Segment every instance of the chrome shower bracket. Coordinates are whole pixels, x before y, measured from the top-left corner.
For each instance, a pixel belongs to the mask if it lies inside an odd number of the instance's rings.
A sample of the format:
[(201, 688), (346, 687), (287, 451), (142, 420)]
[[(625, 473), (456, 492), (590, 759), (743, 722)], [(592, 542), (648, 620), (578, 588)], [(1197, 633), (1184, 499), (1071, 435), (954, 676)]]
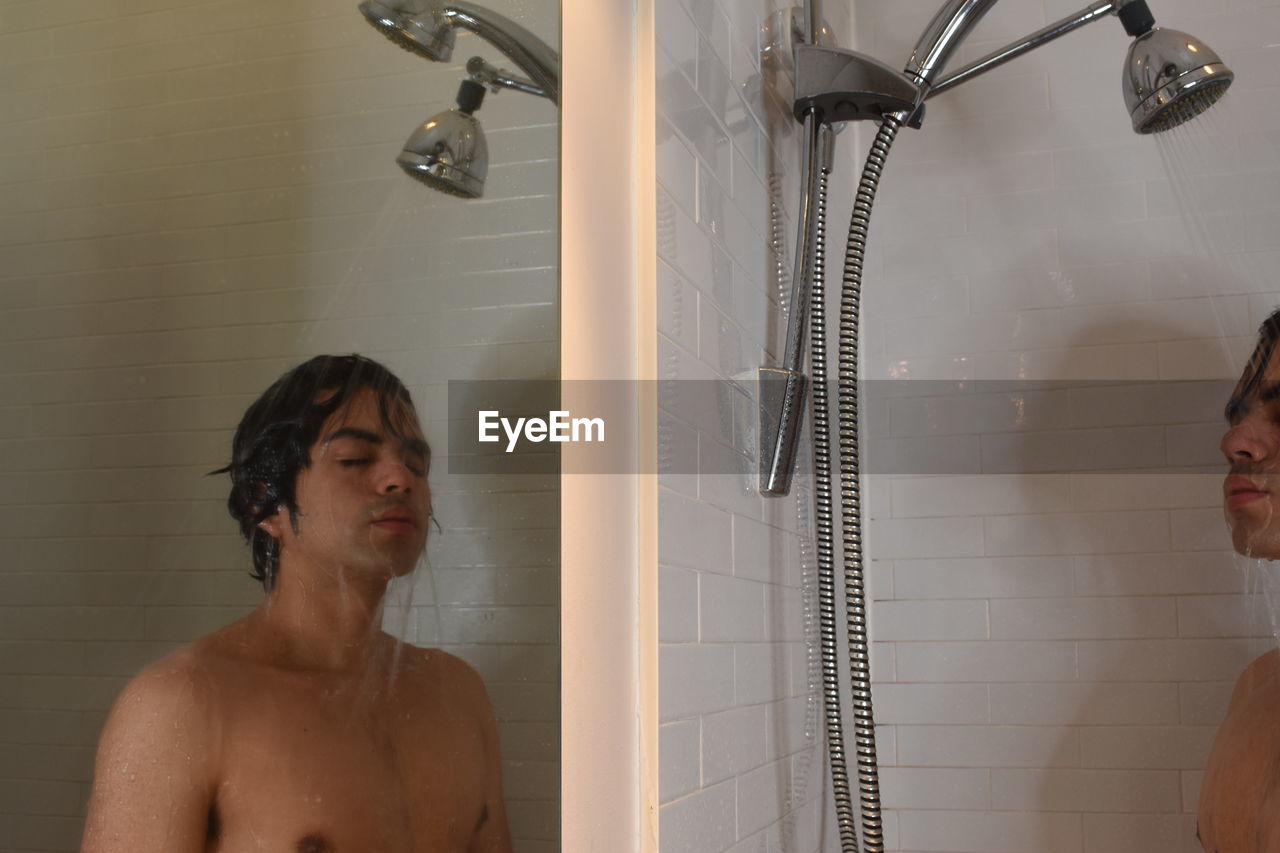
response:
[(807, 112), (816, 111), (826, 124), (857, 120), (881, 121), (886, 114), (903, 112), (909, 115), (908, 126), (919, 127), (923, 116), (922, 94), (919, 86), (904, 74), (869, 56), (854, 51), (832, 47), (801, 45), (795, 49), (795, 97), (793, 112), (799, 122)]
[(480, 56), (474, 56), (466, 63), (466, 69), (471, 79), (487, 87), (494, 92), (503, 87), (541, 97), (552, 98), (552, 94), (543, 89), (531, 80), (520, 77), (505, 69), (493, 65)]

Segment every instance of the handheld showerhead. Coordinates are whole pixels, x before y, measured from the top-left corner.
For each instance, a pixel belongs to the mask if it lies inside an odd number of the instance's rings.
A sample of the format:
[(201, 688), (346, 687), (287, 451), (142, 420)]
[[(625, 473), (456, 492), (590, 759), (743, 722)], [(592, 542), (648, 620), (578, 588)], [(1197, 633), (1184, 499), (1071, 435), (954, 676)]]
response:
[(1208, 46), (1188, 34), (1175, 30), (1153, 27), (1137, 37), (1129, 49), (1123, 71), (1123, 94), (1135, 131), (1142, 134), (1158, 133), (1182, 124), (1205, 111), (1220, 99), (1234, 79), (1234, 74)]
[(479, 198), (482, 194), (487, 173), (488, 159), (487, 142), (479, 122), (472, 114), (481, 104), (485, 91), (484, 86), (471, 80), (464, 80), (459, 89), (456, 107), (432, 117), (413, 132), (396, 161), (407, 174), (433, 188), (446, 193), (467, 198)]
[(454, 25), (448, 18), (441, 3), (430, 0), (397, 0), (393, 4), (382, 0), (364, 0), (359, 6), (359, 10), (374, 27), (399, 47), (434, 61), (449, 61), (455, 42), (456, 34)]

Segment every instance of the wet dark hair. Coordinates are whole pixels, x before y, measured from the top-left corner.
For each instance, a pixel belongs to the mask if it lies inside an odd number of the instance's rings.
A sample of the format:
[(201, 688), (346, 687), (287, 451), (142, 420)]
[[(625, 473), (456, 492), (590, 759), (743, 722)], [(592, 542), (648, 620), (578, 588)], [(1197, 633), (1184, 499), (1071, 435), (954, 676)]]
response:
[(1280, 339), (1280, 308), (1276, 308), (1259, 326), (1257, 342), (1240, 381), (1231, 395), (1225, 407), (1224, 414), (1228, 422), (1235, 422), (1241, 415), (1247, 400), (1260, 393), (1267, 366), (1275, 352), (1277, 343)]
[(298, 473), (309, 466), (311, 450), (325, 421), (364, 388), (375, 392), (383, 425), (394, 437), (402, 434), (403, 421), (393, 417), (400, 404), (413, 413), (412, 398), (403, 383), (384, 366), (368, 358), (355, 354), (345, 356), (319, 355), (285, 373), (250, 406), (239, 423), (233, 439), (231, 464), (212, 473), (229, 473), (232, 481), (227, 506), (251, 549), (254, 569), (251, 576), (261, 581), (268, 592), (273, 588), (279, 569), (279, 542), (258, 525), (283, 507), (288, 509), (292, 526), (297, 530), (298, 509), (295, 490)]

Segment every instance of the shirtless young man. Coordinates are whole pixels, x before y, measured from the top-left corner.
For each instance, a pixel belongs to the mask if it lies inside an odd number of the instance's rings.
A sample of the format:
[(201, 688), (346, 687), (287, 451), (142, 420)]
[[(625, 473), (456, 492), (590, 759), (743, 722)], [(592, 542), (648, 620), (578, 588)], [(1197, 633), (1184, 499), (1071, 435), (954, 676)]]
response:
[(501, 788), (497, 734), (485, 688), (470, 666), (443, 652), (404, 645), (381, 630), (382, 602), (390, 579), (410, 573), (425, 546), (431, 504), (426, 475), (430, 457), (406, 388), (382, 366), (365, 358), (320, 356), (287, 373), (248, 410), (234, 439), (230, 507), (251, 544), (256, 572), (268, 590), (263, 603), (248, 616), (173, 653), (136, 676), (117, 699), (101, 736), (82, 853), (242, 853), (509, 853), (511, 848)]
[[(1224, 721), (1216, 736), (1202, 784), (1199, 806), (1198, 835), (1208, 853), (1280, 853), (1280, 650), (1272, 649), (1253, 661), (1238, 678)], [(1229, 427), (1220, 444), (1231, 469), (1223, 484), (1225, 513), (1231, 529), (1234, 549), (1242, 555), (1280, 560), (1280, 355), (1275, 352), (1280, 335), (1280, 311), (1276, 311), (1262, 324), (1256, 348), (1225, 410)]]

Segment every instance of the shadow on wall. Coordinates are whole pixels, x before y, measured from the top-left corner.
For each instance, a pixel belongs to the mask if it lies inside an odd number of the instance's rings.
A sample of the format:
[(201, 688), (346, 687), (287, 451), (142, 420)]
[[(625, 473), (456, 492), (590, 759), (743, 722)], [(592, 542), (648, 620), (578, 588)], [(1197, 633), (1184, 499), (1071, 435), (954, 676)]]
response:
[[(1016, 473), (1023, 513), (989, 518), (986, 522), (986, 553), (1056, 560), (1071, 573), (1070, 594), (1051, 598), (990, 600), (991, 639), (1070, 642), (1074, 656), (1074, 679), (1059, 683), (990, 685), (992, 722), (1040, 726), (1050, 748), (1043, 771), (1009, 771), (1006, 784), (1024, 783), (1031, 794), (1024, 808), (1083, 812), (1085, 838), (1102, 839), (1117, 849), (1199, 851), (1194, 829), (1199, 778), (1236, 674), (1262, 647), (1245, 615), (1240, 578), (1231, 565), (1228, 533), (1221, 517), (1221, 410), (1235, 381), (1060, 382), (1042, 391), (1046, 417), (992, 444), (1000, 451), (982, 459), (996, 471)], [(1067, 348), (1102, 345), (1112, 340), (1192, 343), (1222, 352), (1225, 342), (1196, 339), (1197, 331), (1151, 323), (1121, 323), (1084, 330)], [(1045, 819), (1041, 837), (1047, 850), (1058, 830)], [(1051, 375), (1073, 376), (1076, 370), (1065, 364)]]

